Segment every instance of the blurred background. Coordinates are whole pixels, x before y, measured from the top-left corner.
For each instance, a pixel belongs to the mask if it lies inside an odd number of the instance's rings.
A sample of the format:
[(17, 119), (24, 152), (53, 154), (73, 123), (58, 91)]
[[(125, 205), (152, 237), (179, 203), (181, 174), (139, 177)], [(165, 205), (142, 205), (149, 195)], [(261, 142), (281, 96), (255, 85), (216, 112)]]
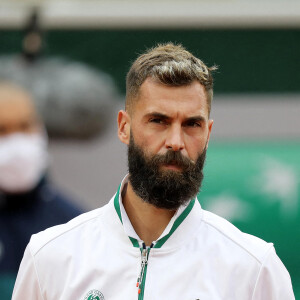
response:
[(49, 150), (51, 157), (50, 173), (54, 181), (73, 196), (75, 202), (87, 210), (104, 205), (113, 195), (127, 170), (126, 161), (126, 147), (118, 141), (116, 117), (118, 110), (124, 108), (125, 77), (132, 61), (144, 50), (158, 43), (170, 41), (181, 44), (209, 65), (217, 64), (220, 68), (215, 74), (215, 95), (212, 107), (212, 117), (215, 121), (205, 169), (205, 180), (199, 195), (203, 207), (217, 213), (237, 225), (241, 230), (258, 236), (269, 242), (273, 242), (278, 254), (290, 272), (296, 296), (300, 297), (300, 128), (300, 2), (291, 0), (256, 0), (252, 1), (238, 0), (202, 0), (102, 1), (16, 0), (2, 1), (0, 3), (0, 78), (10, 78), (23, 85), (34, 94), (37, 106), (45, 122), (50, 138)]

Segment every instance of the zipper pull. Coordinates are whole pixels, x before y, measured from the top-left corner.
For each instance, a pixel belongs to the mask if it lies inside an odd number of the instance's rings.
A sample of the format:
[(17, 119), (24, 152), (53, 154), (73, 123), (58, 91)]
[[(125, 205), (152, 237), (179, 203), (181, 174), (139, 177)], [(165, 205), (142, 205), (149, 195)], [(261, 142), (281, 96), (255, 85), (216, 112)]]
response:
[(141, 252), (141, 269), (139, 277), (138, 276), (136, 287), (138, 287), (138, 294), (142, 293), (141, 292), (141, 288), (140, 286), (142, 282), (144, 274), (145, 268), (148, 262), (148, 252), (145, 243), (143, 243), (143, 248)]

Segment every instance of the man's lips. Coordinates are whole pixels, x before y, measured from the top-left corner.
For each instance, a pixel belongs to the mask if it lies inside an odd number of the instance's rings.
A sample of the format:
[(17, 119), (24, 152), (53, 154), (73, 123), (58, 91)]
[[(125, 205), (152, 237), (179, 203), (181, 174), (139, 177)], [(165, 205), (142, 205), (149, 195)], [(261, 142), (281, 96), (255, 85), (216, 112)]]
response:
[(170, 170), (178, 171), (182, 171), (182, 166), (181, 168), (178, 164), (174, 163), (169, 163), (171, 164), (164, 164), (163, 163), (162, 168)]

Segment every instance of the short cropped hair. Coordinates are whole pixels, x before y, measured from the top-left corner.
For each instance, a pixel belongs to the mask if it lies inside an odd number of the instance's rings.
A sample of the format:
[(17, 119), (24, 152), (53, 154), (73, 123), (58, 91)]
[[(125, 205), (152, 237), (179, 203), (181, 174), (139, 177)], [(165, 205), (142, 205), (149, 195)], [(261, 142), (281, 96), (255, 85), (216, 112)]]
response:
[(188, 85), (196, 80), (205, 87), (207, 97), (208, 111), (210, 113), (213, 94), (213, 82), (212, 71), (216, 70), (217, 66), (208, 67), (199, 59), (194, 56), (182, 46), (171, 43), (160, 44), (156, 47), (150, 49), (135, 60), (127, 74), (126, 81), (126, 110), (131, 114), (135, 102), (138, 98), (139, 94), (139, 90), (144, 81), (148, 78), (152, 78), (158, 82), (170, 86), (179, 86)]

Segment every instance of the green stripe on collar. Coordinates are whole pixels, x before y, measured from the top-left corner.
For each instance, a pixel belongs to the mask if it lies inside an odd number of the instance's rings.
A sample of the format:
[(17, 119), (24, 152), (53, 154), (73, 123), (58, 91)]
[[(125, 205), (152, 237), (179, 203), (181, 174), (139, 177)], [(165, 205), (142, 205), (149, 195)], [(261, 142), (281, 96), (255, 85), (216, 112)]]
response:
[(140, 246), (138, 240), (134, 238), (130, 237), (129, 238), (131, 241), (134, 247), (139, 248)]
[[(192, 209), (195, 203), (195, 199), (193, 199), (181, 214), (175, 221), (169, 233), (165, 236), (157, 241), (154, 247), (155, 248), (161, 248), (163, 245), (175, 231), (188, 215)], [(123, 225), (119, 200), (120, 190), (121, 188), (121, 184), (120, 184), (117, 192), (114, 199), (114, 206), (120, 220)], [(132, 243), (134, 247), (139, 248), (139, 244), (137, 239), (130, 237), (129, 238)]]
[(192, 209), (195, 203), (195, 199), (192, 199), (189, 204), (181, 214), (175, 221), (169, 233), (165, 236), (157, 241), (157, 242), (154, 246), (154, 248), (161, 248), (163, 245), (169, 238), (179, 226), (185, 219), (188, 215)]
[[(119, 200), (120, 191), (121, 187), (121, 184), (120, 184), (117, 192), (114, 199), (114, 206), (120, 220), (123, 225), (123, 223), (121, 213), (120, 205)], [(130, 241), (131, 241), (133, 246), (137, 248), (139, 248), (139, 244), (137, 240), (135, 238), (129, 237)]]
[(118, 190), (115, 196), (114, 201), (114, 206), (117, 213), (122, 224), (123, 224), (122, 218), (121, 215), (120, 205), (119, 200), (119, 196), (121, 187), (121, 183), (118, 188)]

